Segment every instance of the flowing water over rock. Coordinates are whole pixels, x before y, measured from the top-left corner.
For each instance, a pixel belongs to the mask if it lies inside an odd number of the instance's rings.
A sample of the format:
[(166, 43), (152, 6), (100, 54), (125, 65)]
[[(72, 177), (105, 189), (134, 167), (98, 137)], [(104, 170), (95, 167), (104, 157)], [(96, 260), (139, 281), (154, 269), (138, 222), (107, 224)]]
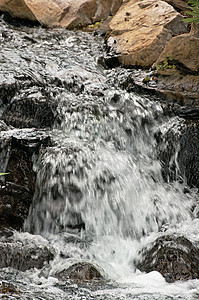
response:
[[(186, 237), (197, 247), (199, 242), (197, 212), (197, 195), (195, 189), (189, 189), (179, 174), (177, 161), (180, 145), (177, 138), (180, 134), (180, 128), (184, 126), (182, 120), (175, 118), (169, 121), (164, 115), (160, 104), (152, 98), (123, 90), (121, 85), (122, 79), (127, 77), (131, 70), (116, 69), (110, 70), (104, 69), (98, 62), (98, 58), (104, 56), (103, 41), (99, 38), (87, 33), (22, 27), (17, 29), (5, 23), (2, 19), (1, 39), (4, 39), (1, 80), (2, 106), (2, 119), (8, 124), (19, 128), (28, 127), (39, 128), (49, 135), (51, 142), (41, 148), (39, 155), (33, 155), (34, 171), (37, 175), (35, 192), (32, 204), (22, 232), (16, 232), (10, 237), (3, 237), (4, 245), (9, 249), (6, 268), (0, 270), (0, 277), (3, 281), (0, 291), (3, 295), (7, 291), (9, 299), (136, 299), (144, 300), (165, 299), (198, 299), (199, 295), (198, 280), (168, 284), (160, 273), (153, 271), (147, 274), (140, 271), (137, 267), (142, 255), (142, 250), (158, 238), (173, 234)], [(171, 164), (175, 165), (175, 180), (163, 179), (161, 162), (157, 159), (159, 150), (155, 136), (161, 135), (163, 148), (168, 145), (167, 132), (172, 132), (176, 139), (171, 158)], [(20, 260), (30, 260), (19, 268), (17, 263), (8, 256), (17, 254)], [(37, 257), (46, 258), (46, 262), (38, 263), (33, 270), (32, 265)], [(33, 250), (29, 249), (32, 242)], [(19, 254), (20, 248), (25, 247)]]

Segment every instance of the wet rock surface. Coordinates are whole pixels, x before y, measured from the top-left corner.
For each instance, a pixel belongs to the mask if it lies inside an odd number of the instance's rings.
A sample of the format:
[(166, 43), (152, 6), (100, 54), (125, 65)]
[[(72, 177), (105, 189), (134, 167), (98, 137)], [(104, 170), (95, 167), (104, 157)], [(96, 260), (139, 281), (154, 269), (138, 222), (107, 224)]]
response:
[(32, 128), (30, 127), (40, 128), (51, 127), (54, 119), (54, 113), (56, 105), (45, 95), (42, 95), (41, 91), (34, 90), (31, 92), (30, 88), (25, 91), (21, 91), (20, 96), (13, 97), (12, 103), (8, 105), (7, 109), (4, 111), (2, 119), (8, 124), (18, 128), (25, 128), (23, 127)]
[[(102, 52), (103, 45), (97, 47), (93, 42), (96, 38), (91, 37), (90, 41), (80, 32), (72, 33), (61, 29), (53, 30), (48, 30), (36, 27), (26, 27), (19, 23), (18, 27), (8, 23), (1, 16), (0, 20), (1, 58), (0, 84), (1, 124), (1, 172), (8, 171), (9, 175), (2, 177), (1, 190), (1, 213), (2, 227), (10, 226), (16, 229), (20, 229), (26, 217), (35, 189), (35, 173), (32, 169), (33, 165), (32, 157), (38, 154), (40, 148), (50, 147), (51, 141), (45, 128), (52, 128), (55, 122), (61, 122), (57, 108), (62, 98), (71, 103), (71, 110), (73, 106), (72, 100), (82, 93), (81, 100), (87, 102), (90, 96), (97, 98), (102, 96), (107, 84), (101, 84), (104, 79), (103, 74), (93, 77), (93, 67), (98, 65), (94, 56), (91, 60), (90, 52)], [(84, 228), (84, 223), (75, 211), (72, 211), (68, 226), (74, 228)], [(67, 187), (69, 199), (73, 199), (77, 194), (77, 199), (81, 198), (81, 193), (70, 183)], [(78, 46), (79, 42), (88, 49), (86, 58), (84, 52), (80, 53)], [(59, 201), (59, 192), (55, 184), (53, 188), (53, 197)], [(78, 62), (83, 64), (81, 68), (74, 61), (78, 52)], [(61, 107), (59, 108), (61, 115), (65, 114)], [(57, 138), (61, 134), (57, 131)]]
[(76, 281), (87, 281), (98, 280), (102, 280), (103, 278), (99, 271), (93, 265), (89, 263), (77, 263), (67, 268), (69, 269), (64, 270), (59, 273), (56, 274), (56, 277), (61, 280), (64, 281), (70, 279)]
[[(78, 51), (78, 47), (73, 46), (75, 41), (79, 43), (81, 39), (81, 33), (71, 35), (70, 32), (60, 29), (50, 31), (40, 28), (29, 28), (20, 25), (20, 30), (13, 26), (6, 23), (1, 17), (0, 22), (1, 58), (0, 87), (1, 105), (2, 119), (8, 124), (20, 128), (29, 127), (44, 128), (53, 126), (56, 116), (56, 110), (63, 93), (65, 97), (67, 92), (78, 94), (84, 90), (87, 94), (91, 92), (96, 93), (100, 86), (100, 79), (93, 77), (89, 63), (83, 63), (82, 69), (73, 64), (73, 59)], [(83, 60), (83, 54), (80, 54), (79, 61)], [(94, 47), (91, 40), (90, 49)], [(69, 58), (67, 51), (71, 52)], [(95, 50), (97, 55), (98, 49)], [(13, 45), (15, 49), (13, 52)]]
[(40, 269), (51, 260), (54, 258), (53, 250), (47, 245), (42, 245), (37, 243), (33, 240), (24, 239), (20, 239), (13, 235), (9, 237), (6, 236), (6, 232), (4, 232), (0, 239), (0, 268), (10, 267), (21, 271), (25, 271), (34, 268)]
[(185, 119), (196, 120), (198, 119), (199, 97), (199, 84), (198, 86), (199, 76), (196, 74), (189, 74), (185, 73), (183, 69), (174, 68), (176, 69), (169, 69), (154, 71), (137, 70), (133, 70), (131, 74), (120, 82), (121, 86), (128, 91), (133, 91), (138, 93), (147, 94), (151, 95), (154, 100), (157, 99), (161, 100), (162, 106), (166, 114), (171, 116), (176, 115)]
[(198, 122), (194, 123), (195, 122), (190, 122), (181, 137), (180, 142), (181, 151), (179, 153), (178, 158), (180, 169), (181, 174), (186, 178), (188, 185), (192, 187), (197, 187), (199, 190), (199, 126)]
[(30, 204), (32, 199), (33, 193), (31, 195), (30, 191), (22, 186), (14, 184), (10, 182), (6, 182), (6, 184), (2, 182), (0, 182), (0, 204), (1, 202), (0, 212), (1, 228), (10, 227), (14, 228), (19, 230), (22, 226), (25, 219), (28, 214)]
[(173, 282), (177, 280), (186, 280), (199, 278), (199, 249), (190, 241), (184, 237), (166, 236), (159, 238), (151, 245), (143, 251), (142, 261), (138, 264), (138, 268), (142, 271), (146, 272), (157, 271), (161, 273), (164, 277), (167, 282)]
[[(198, 172), (199, 168), (199, 162), (198, 158), (199, 148), (199, 126), (198, 121), (184, 121), (184, 123), (180, 123), (177, 119), (175, 126), (169, 130), (165, 135), (159, 132), (157, 138), (158, 148), (158, 152), (159, 158), (162, 163), (162, 173), (165, 181), (170, 180), (184, 180), (189, 187), (194, 188), (199, 188), (199, 176)], [(165, 146), (165, 140), (167, 141)]]
[[(166, 70), (158, 71), (157, 78), (157, 84), (153, 90), (159, 91), (162, 95), (164, 95), (166, 99), (175, 103), (178, 103), (183, 106), (187, 106), (197, 111), (199, 104), (199, 83), (198, 85), (199, 80), (199, 76), (196, 74), (186, 74), (182, 69), (176, 70)], [(192, 119), (191, 115), (187, 114), (187, 117), (185, 112), (181, 117), (185, 117)], [(150, 88), (150, 83), (148, 85)]]

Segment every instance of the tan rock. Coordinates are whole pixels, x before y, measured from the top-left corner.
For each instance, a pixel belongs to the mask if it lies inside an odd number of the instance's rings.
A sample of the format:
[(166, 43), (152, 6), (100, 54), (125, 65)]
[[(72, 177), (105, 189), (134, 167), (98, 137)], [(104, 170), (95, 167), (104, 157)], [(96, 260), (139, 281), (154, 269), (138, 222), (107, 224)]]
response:
[(198, 24), (194, 22), (192, 23), (191, 24), (191, 29), (190, 34), (199, 38), (199, 24)]
[(174, 8), (165, 2), (160, 0), (131, 0), (124, 3), (119, 10), (110, 23), (110, 35), (107, 40), (107, 44), (118, 54), (120, 62), (126, 65), (149, 67), (155, 62), (172, 36), (187, 32), (187, 25), (182, 22), (182, 16), (174, 10)]
[(198, 72), (199, 70), (199, 38), (189, 34), (184, 34), (174, 37), (170, 40), (158, 59), (155, 63), (154, 65), (158, 65), (162, 62), (169, 56), (172, 58), (174, 63), (179, 64), (190, 70), (194, 72)]
[(8, 12), (12, 17), (14, 17), (31, 20), (31, 21), (35, 21), (37, 20), (33, 13), (31, 11), (23, 0), (0, 0), (0, 10), (4, 12)]
[(83, 25), (91, 24), (106, 18), (110, 15), (114, 15), (122, 4), (122, 0), (77, 0), (79, 1), (72, 0), (68, 0), (69, 5), (67, 9), (66, 8), (67, 12), (64, 16), (63, 14), (61, 21), (60, 19), (60, 25), (64, 27), (72, 28)]
[(16, 17), (32, 20), (32, 21), (37, 20), (42, 24), (48, 27), (55, 26), (61, 26), (71, 28), (92, 23), (98, 21), (116, 13), (122, 3), (122, 0), (56, 0), (0, 0), (0, 10), (6, 12), (10, 13), (11, 16)]

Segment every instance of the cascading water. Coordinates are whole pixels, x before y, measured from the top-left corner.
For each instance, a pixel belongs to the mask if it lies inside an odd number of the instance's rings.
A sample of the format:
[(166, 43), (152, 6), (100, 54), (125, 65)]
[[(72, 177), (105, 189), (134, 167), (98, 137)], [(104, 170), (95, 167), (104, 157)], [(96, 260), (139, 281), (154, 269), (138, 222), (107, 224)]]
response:
[[(51, 96), (59, 103), (55, 112), (56, 121), (50, 134), (53, 145), (40, 151), (40, 155), (34, 166), (37, 176), (36, 190), (29, 215), (24, 225), (24, 232), (15, 235), (25, 240), (41, 235), (54, 247), (56, 255), (54, 260), (40, 272), (26, 271), (27, 278), (21, 277), (34, 292), (31, 299), (159, 299), (185, 299), (192, 288), (196, 290), (197, 283), (167, 285), (159, 273), (145, 275), (136, 269), (135, 262), (139, 255), (139, 250), (152, 241), (168, 228), (172, 231), (178, 230), (193, 220), (194, 191), (184, 194), (184, 184), (179, 182), (164, 182), (162, 175), (161, 164), (157, 157), (157, 147), (155, 133), (159, 130), (168, 131), (168, 119), (164, 117), (160, 105), (146, 97), (124, 91), (119, 86), (118, 79), (122, 72), (132, 72), (127, 70), (106, 70), (99, 66), (95, 57), (103, 54), (98, 39), (86, 33), (69, 33), (62, 41), (62, 51), (56, 56), (58, 45), (47, 45), (49, 53), (48, 61), (42, 73), (63, 79)], [(110, 285), (102, 284), (90, 289), (86, 286), (78, 288), (75, 284), (68, 283), (69, 289), (61, 290), (56, 286), (57, 282), (53, 277), (55, 273), (79, 261), (91, 262), (98, 267), (106, 279), (112, 280)], [(36, 45), (35, 48), (28, 49), (33, 55), (37, 54), (39, 58), (32, 63), (31, 67), (34, 71), (42, 69), (37, 60), (44, 56), (45, 49)], [(169, 123), (181, 122), (175, 119)], [(176, 145), (175, 158), (178, 148)], [(40, 297), (36, 297), (40, 290)], [(7, 277), (11, 276), (8, 270)], [(43, 243), (40, 236), (39, 242)]]
[[(185, 220), (190, 217), (190, 210), (193, 203), (184, 196), (183, 189), (179, 184), (165, 184), (162, 178), (160, 164), (156, 157), (155, 150), (156, 145), (154, 137), (154, 131), (161, 119), (161, 111), (159, 106), (146, 99), (142, 99), (142, 106), (139, 102), (141, 98), (126, 93), (120, 90), (108, 91), (103, 100), (86, 100), (82, 96), (77, 99), (62, 99), (58, 108), (58, 113), (61, 120), (61, 124), (52, 133), (55, 146), (46, 150), (38, 162), (38, 176), (37, 189), (32, 210), (25, 227), (35, 233), (44, 234), (59, 232), (60, 228), (66, 229), (68, 224), (72, 226), (85, 224), (86, 233), (92, 233), (94, 239), (100, 239), (104, 236), (129, 237), (136, 240), (153, 231), (158, 231), (165, 224), (175, 224), (180, 220)], [(115, 96), (118, 103), (111, 104)]]

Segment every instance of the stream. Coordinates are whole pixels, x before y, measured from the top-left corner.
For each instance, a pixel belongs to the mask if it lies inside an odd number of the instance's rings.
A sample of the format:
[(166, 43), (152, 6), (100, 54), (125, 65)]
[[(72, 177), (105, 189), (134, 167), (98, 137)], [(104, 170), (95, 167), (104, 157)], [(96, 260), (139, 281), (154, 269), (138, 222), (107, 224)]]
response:
[[(24, 112), (24, 121), (28, 128), (18, 129), (29, 134), (31, 127), (36, 127), (50, 136), (51, 145), (41, 149), (38, 156), (33, 155), (34, 169), (37, 175), (34, 198), (22, 231), (14, 231), (13, 240), (28, 245), (32, 244), (38, 247), (45, 247), (52, 251), (54, 257), (40, 269), (34, 268), (22, 271), (10, 267), (0, 269), (0, 279), (5, 284), (13, 284), (17, 290), (9, 295), (1, 294), (2, 299), (62, 299), (81, 300), (86, 299), (107, 300), (124, 299), (147, 300), (199, 300), (199, 280), (177, 281), (173, 283), (167, 283), (162, 275), (156, 271), (146, 273), (139, 270), (137, 263), (141, 258), (141, 250), (158, 238), (167, 235), (186, 236), (193, 244), (198, 245), (199, 241), (198, 227), (199, 221), (196, 216), (197, 204), (197, 191), (188, 187), (185, 179), (178, 174), (178, 154), (181, 148), (177, 141), (174, 146), (175, 150), (171, 158), (176, 170), (175, 180), (165, 180), (162, 175), (162, 164), (158, 157), (158, 146), (156, 136), (160, 132), (162, 136), (161, 147), (166, 148), (168, 142), (165, 137), (170, 130), (175, 136), (179, 135), (184, 125), (183, 119), (165, 116), (158, 97), (126, 91), (122, 83), (134, 70), (120, 68), (106, 69), (101, 63), (105, 54), (105, 47), (102, 38), (91, 33), (61, 29), (48, 30), (40, 27), (12, 26), (1, 19), (1, 75), (6, 83), (23, 82), (15, 96), (16, 102), (24, 97), (48, 102), (53, 108), (53, 115), (47, 116), (48, 127), (36, 122), (37, 118), (36, 113), (30, 126)], [(103, 275), (103, 280), (84, 281), (62, 280), (56, 275), (78, 262), (89, 262)], [(7, 104), (1, 103), (2, 114), (6, 109)], [(28, 87), (25, 83), (28, 77), (32, 83)], [(15, 128), (8, 130), (12, 135)], [(19, 112), (15, 109), (14, 118)]]

